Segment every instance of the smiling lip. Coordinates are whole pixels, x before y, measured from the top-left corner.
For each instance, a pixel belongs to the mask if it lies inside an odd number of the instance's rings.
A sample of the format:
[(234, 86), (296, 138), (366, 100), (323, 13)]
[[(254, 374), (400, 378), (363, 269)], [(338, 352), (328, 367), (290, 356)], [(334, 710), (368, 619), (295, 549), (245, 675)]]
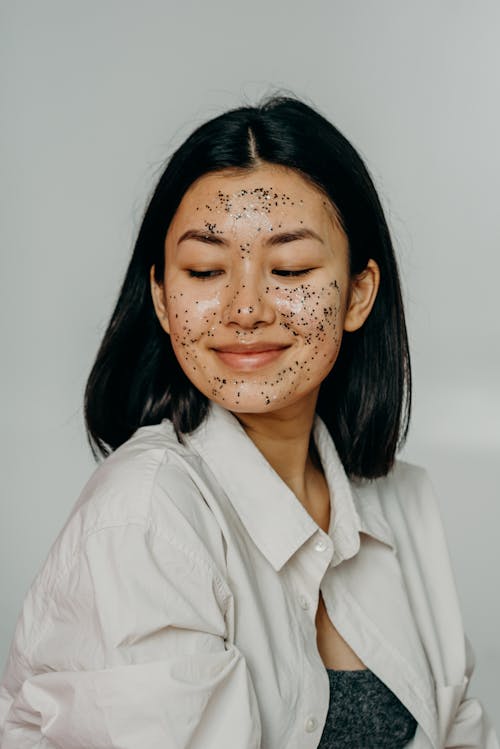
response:
[(272, 362), (278, 358), (290, 346), (277, 344), (263, 344), (235, 345), (213, 349), (216, 354), (223, 362), (234, 370), (243, 371), (252, 371)]

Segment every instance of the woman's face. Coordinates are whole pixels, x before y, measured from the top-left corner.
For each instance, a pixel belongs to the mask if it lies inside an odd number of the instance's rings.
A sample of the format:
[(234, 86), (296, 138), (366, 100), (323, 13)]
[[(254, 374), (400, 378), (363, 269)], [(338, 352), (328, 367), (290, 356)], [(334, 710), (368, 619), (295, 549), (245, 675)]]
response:
[(264, 164), (250, 172), (237, 174), (227, 171), (208, 174), (196, 181), (185, 194), (168, 230), (165, 243), (165, 272), (162, 284), (153, 283), (153, 296), (160, 321), (170, 336), (174, 352), (186, 376), (205, 396), (233, 412), (254, 413), (274, 411), (303, 399), (315, 399), (321, 383), (332, 368), (339, 352), (349, 295), (348, 242), (329, 201), (295, 171)]

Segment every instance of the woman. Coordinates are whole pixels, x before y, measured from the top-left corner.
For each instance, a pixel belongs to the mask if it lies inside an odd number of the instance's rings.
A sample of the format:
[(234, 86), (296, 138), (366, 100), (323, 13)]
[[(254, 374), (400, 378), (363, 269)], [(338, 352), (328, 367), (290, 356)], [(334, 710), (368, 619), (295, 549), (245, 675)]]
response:
[(317, 747), (499, 747), (480, 704), (466, 695), (473, 662), (464, 633), (438, 511), (425, 471), (394, 458), (407, 433), (410, 406), (410, 367), (397, 267), (381, 206), (366, 168), (347, 140), (317, 112), (295, 99), (274, 98), (259, 106), (233, 110), (199, 127), (170, 159), (148, 206), (121, 292), (86, 388), (87, 429), (96, 455), (107, 456), (90, 479), (28, 596), (15, 635), (2, 686), (3, 749), (26, 747), (178, 749), (303, 749)]

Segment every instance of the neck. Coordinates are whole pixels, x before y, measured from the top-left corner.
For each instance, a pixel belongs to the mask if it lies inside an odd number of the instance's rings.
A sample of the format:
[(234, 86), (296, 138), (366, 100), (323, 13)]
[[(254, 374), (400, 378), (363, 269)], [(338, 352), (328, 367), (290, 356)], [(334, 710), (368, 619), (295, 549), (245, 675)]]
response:
[(321, 469), (317, 455), (311, 439), (317, 399), (316, 393), (308, 401), (290, 405), (277, 411), (260, 414), (246, 413), (235, 413), (246, 432), (276, 472), (304, 505), (308, 505), (312, 486), (316, 483)]

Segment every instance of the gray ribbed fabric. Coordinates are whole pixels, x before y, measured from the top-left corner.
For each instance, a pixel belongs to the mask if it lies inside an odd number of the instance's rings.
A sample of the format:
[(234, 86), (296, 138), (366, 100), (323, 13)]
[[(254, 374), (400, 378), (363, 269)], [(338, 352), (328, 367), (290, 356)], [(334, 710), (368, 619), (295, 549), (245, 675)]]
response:
[(414, 735), (417, 727), (417, 722), (392, 691), (368, 669), (349, 671), (327, 669), (330, 686), (330, 698), (328, 714), (318, 749), (403, 749)]

